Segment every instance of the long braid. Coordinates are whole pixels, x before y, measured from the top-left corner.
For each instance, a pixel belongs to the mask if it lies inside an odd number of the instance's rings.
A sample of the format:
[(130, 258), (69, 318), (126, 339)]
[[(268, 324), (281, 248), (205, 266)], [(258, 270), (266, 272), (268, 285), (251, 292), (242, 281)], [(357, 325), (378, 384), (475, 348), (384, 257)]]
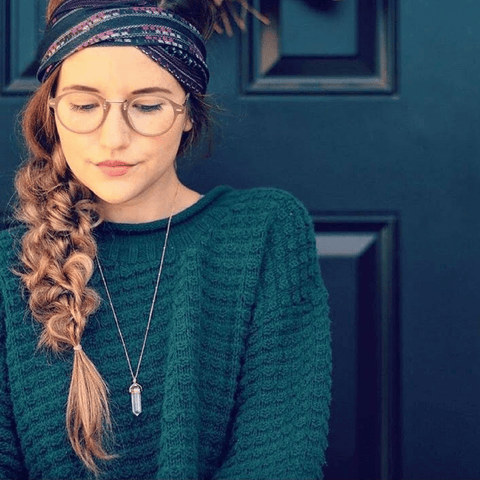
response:
[[(94, 260), (97, 249), (93, 233), (94, 226), (100, 221), (94, 195), (74, 178), (57, 143), (53, 117), (49, 112), (43, 112), (39, 105), (46, 105), (48, 94), (54, 87), (55, 78), (41, 86), (25, 109), (23, 119), (24, 134), (32, 156), (17, 173), (15, 184), (19, 200), (16, 217), (29, 228), (23, 237), (20, 258), (22, 269), (18, 272), (28, 293), (28, 303), (33, 316), (42, 326), (39, 346), (58, 352), (74, 348), (74, 360), (66, 413), (66, 427), (73, 449), (91, 472), (98, 473), (96, 459), (106, 460), (111, 458), (102, 445), (102, 440), (111, 427), (106, 384), (86, 354), (79, 346), (88, 318), (99, 306), (98, 294), (87, 286), (94, 269)], [(38, 128), (39, 118), (43, 122), (42, 129)]]

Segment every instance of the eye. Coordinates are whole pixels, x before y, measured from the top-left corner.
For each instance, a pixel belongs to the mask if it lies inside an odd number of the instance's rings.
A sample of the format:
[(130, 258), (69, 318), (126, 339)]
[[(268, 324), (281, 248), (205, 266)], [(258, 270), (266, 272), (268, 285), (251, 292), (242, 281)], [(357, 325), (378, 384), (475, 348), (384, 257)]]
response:
[(63, 97), (61, 101), (63, 105), (67, 106), (70, 111), (82, 113), (88, 113), (93, 111), (101, 106), (99, 99), (92, 95), (83, 93), (72, 93)]
[(81, 112), (88, 112), (93, 110), (99, 106), (97, 102), (97, 104), (92, 103), (88, 104), (78, 104), (70, 103), (70, 108), (72, 111)]
[(135, 113), (145, 114), (152, 113), (157, 113), (163, 111), (166, 105), (166, 100), (156, 97), (143, 97), (138, 99), (137, 99), (132, 103), (130, 108), (132, 108)]
[(136, 108), (143, 112), (147, 112), (145, 113), (151, 112), (158, 111), (162, 109), (162, 105), (158, 104), (154, 104), (156, 105), (136, 105)]

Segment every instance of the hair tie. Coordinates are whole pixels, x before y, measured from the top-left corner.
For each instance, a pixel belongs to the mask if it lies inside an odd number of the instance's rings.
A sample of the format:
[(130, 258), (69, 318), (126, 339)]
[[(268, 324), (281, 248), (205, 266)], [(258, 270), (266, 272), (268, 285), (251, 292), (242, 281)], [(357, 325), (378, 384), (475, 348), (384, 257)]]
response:
[(174, 76), (186, 90), (202, 94), (206, 92), (209, 76), (206, 60), (206, 51), (202, 36), (195, 27), (180, 16), (174, 13), (155, 6), (148, 0), (135, 1), (87, 0), (67, 0), (54, 11), (39, 48), (40, 65), (37, 75), (39, 81), (44, 82), (64, 59), (88, 46), (101, 44), (106, 45), (135, 46)]
[(78, 344), (74, 346), (73, 349), (74, 351), (78, 351), (83, 350), (83, 349), (81, 344)]

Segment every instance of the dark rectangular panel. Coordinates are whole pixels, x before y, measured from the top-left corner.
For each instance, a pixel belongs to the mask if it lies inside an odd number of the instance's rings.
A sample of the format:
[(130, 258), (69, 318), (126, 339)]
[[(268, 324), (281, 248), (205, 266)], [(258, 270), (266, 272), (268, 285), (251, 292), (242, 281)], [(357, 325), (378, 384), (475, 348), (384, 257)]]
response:
[(398, 291), (397, 250), (397, 221), (394, 215), (362, 215), (349, 216), (331, 214), (314, 216), (317, 248), (324, 280), (330, 295), (333, 345), (333, 385), (329, 445), (327, 456), (328, 465), (324, 472), (326, 479), (383, 479), (400, 478), (399, 467), (400, 446), (399, 439), (399, 346), (397, 300)]
[(322, 275), (329, 291), (332, 323), (333, 351), (333, 377), (330, 427), (327, 455), (328, 466), (325, 472), (326, 478), (349, 479), (355, 479), (358, 472), (356, 396), (357, 398), (357, 382), (352, 380), (357, 378), (357, 347), (356, 343), (357, 331), (356, 299), (357, 297), (356, 262), (354, 258), (344, 257), (321, 257)]
[(249, 27), (241, 42), (241, 80), (242, 94), (393, 94), (396, 88), (396, 15), (395, 0), (256, 0), (255, 5), (271, 21), (267, 26), (249, 17)]
[(334, 56), (350, 57), (358, 54), (358, 0), (339, 1), (327, 3), (316, 0), (281, 0), (279, 16), (282, 45), (281, 50), (284, 56), (300, 57), (305, 56), (315, 57)]
[(2, 61), (0, 65), (1, 72), (0, 77), (0, 95), (25, 95), (34, 90), (38, 84), (35, 76), (37, 68), (36, 56), (38, 44), (45, 24), (44, 14), (47, 2), (46, 0), (0, 0), (0, 13), (4, 22), (0, 31), (0, 44), (4, 47)]

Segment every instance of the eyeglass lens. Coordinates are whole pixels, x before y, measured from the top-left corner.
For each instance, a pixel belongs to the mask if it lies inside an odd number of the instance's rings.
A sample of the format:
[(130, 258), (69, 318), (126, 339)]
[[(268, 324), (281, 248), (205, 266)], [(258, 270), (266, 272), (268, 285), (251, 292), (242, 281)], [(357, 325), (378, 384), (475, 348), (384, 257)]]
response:
[[(75, 92), (63, 96), (57, 103), (57, 115), (65, 127), (76, 133), (87, 133), (93, 131), (101, 125), (107, 112), (100, 98), (89, 93)], [(165, 98), (154, 95), (145, 95), (136, 97), (128, 103), (127, 114), (131, 126), (138, 132), (145, 135), (159, 135), (170, 129), (175, 119), (175, 111), (173, 105)]]

